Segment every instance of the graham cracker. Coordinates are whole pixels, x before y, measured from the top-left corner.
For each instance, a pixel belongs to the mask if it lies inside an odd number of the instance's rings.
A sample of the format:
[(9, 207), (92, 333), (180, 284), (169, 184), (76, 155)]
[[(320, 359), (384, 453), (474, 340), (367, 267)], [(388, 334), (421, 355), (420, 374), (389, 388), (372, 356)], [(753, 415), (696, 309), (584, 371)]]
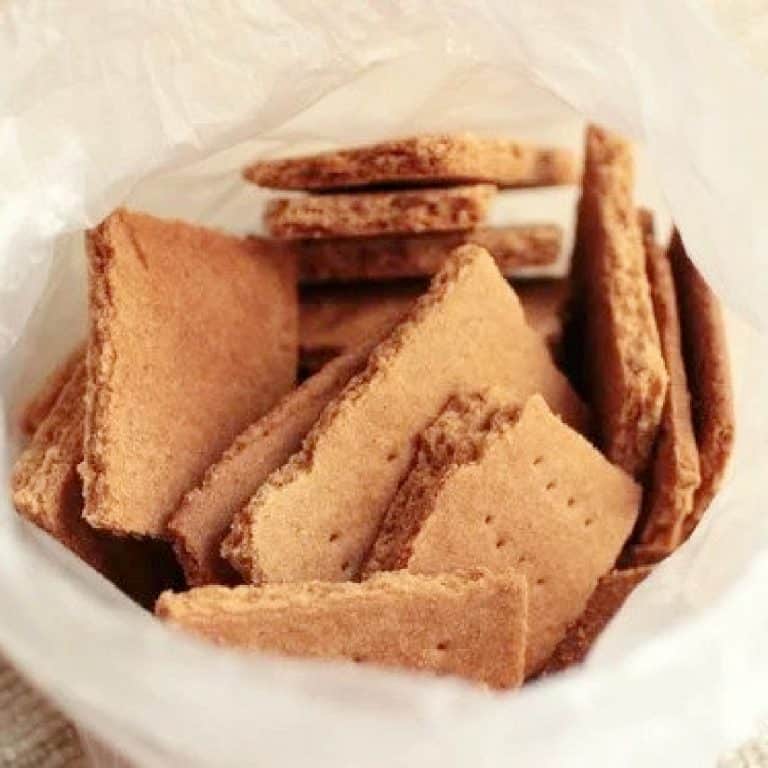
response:
[(438, 189), (398, 190), (379, 192), (319, 195), (275, 199), (269, 202), (264, 212), (264, 224), (272, 237), (289, 239), (306, 238), (353, 237), (386, 234), (463, 230), (472, 229), (484, 221), (491, 201), (497, 188), (489, 184)]
[(306, 156), (257, 162), (245, 169), (243, 174), (246, 179), (261, 186), (282, 189), (330, 190), (384, 184), (440, 184), (470, 181), (487, 181), (503, 187), (524, 187), (574, 183), (576, 162), (572, 153), (564, 149), (538, 147), (507, 139), (483, 138), (466, 133), (409, 137), (361, 147)]
[(647, 269), (656, 320), (664, 359), (669, 376), (669, 385), (651, 467), (650, 482), (644, 501), (644, 509), (637, 543), (632, 547), (631, 558), (634, 564), (651, 563), (670, 554), (682, 542), (683, 522), (692, 512), (695, 492), (700, 483), (699, 456), (692, 422), (691, 405), (683, 356), (678, 303), (671, 266), (666, 252), (658, 246), (654, 236), (652, 215), (647, 211), (639, 211), (643, 234)]
[(121, 533), (164, 537), (167, 518), (179, 504), (184, 493), (200, 481), (204, 472), (244, 427), (265, 412), (294, 384), (297, 354), (296, 264), (289, 255), (211, 230), (119, 209), (88, 234), (90, 323), (84, 459), (81, 469), (85, 495), (85, 518), (91, 525)]
[(526, 675), (534, 674), (542, 667), (570, 625), (581, 614), (600, 576), (611, 569), (635, 523), (642, 490), (624, 471), (608, 462), (590, 443), (555, 417), (540, 396), (534, 394), (521, 409), (513, 393), (492, 391), (450, 401), (443, 412), (421, 436), (412, 469), (391, 503), (362, 574), (366, 576), (380, 570), (406, 569), (413, 573), (431, 574), (482, 566), (495, 571), (514, 570), (526, 576), (529, 588), (529, 606)]
[(684, 524), (684, 536), (688, 536), (698, 523), (721, 485), (733, 448), (735, 429), (734, 402), (728, 349), (722, 313), (719, 301), (686, 253), (680, 234), (675, 231), (669, 249), (669, 255), (679, 299), (684, 355), (692, 397), (693, 422), (699, 454), (701, 481), (694, 498), (693, 509)]
[(643, 244), (632, 197), (633, 163), (631, 147), (626, 141), (592, 125), (587, 132), (583, 189), (579, 207), (574, 269), (585, 321), (587, 380), (596, 417), (601, 447), (609, 458), (637, 477), (641, 477), (647, 466), (661, 419), (668, 381), (655, 321), (646, 271)]
[(25, 435), (32, 436), (48, 414), (55, 403), (64, 387), (78, 367), (85, 360), (85, 342), (77, 345), (46, 378), (38, 390), (24, 406), (20, 416), (20, 426)]
[(562, 374), (556, 369), (542, 340), (525, 323), (521, 304), (485, 250), (466, 245), (454, 252), (415, 307), (373, 352), (364, 371), (350, 381), (342, 393), (330, 403), (304, 443), (302, 450), (266, 481), (242, 513), (236, 515), (231, 532), (223, 544), (223, 553), (248, 581), (346, 580), (354, 576), (374, 539), (382, 517), (412, 459), (415, 437), (427, 426), (452, 395), (492, 385), (508, 386), (522, 398), (540, 391), (556, 411), (577, 428), (585, 429), (588, 413)]
[(13, 501), (19, 513), (52, 536), (134, 599), (146, 607), (151, 606), (160, 592), (179, 583), (178, 574), (171, 554), (162, 543), (115, 538), (88, 525), (82, 518), (83, 505), (82, 486), (77, 470), (83, 454), (83, 424), (85, 408), (86, 372), (85, 360), (79, 360), (54, 404), (36, 431), (29, 445), (16, 462), (12, 477)]
[(496, 688), (509, 688), (521, 685), (525, 650), (527, 593), (525, 579), (517, 574), (490, 574), (479, 570), (461, 574), (428, 577), (403, 574), (386, 574), (362, 584), (316, 582), (228, 588), (215, 586), (204, 587), (178, 594), (164, 593), (158, 601), (155, 613), (166, 621), (220, 645), (308, 658), (339, 659), (460, 676)]
[(566, 635), (557, 647), (544, 668), (543, 673), (550, 674), (561, 671), (584, 660), (596, 640), (611, 620), (616, 615), (636, 586), (644, 580), (652, 570), (649, 565), (625, 570), (613, 571), (603, 576), (592, 594), (582, 615), (569, 629)]
[(356, 350), (338, 357), (283, 398), (271, 411), (244, 430), (216, 463), (209, 468), (199, 486), (186, 494), (179, 507), (169, 520), (168, 531), (189, 586), (238, 583), (240, 579), (232, 567), (221, 557), (220, 547), (236, 512), (240, 511), (272, 471), (284, 464), (301, 446), (302, 441), (329, 401), (339, 393), (351, 377), (363, 367), (375, 341), (370, 339)]
[[(300, 321), (299, 341), (300, 367), (313, 373), (337, 355), (351, 350), (398, 322), (414, 304), (426, 288), (422, 281), (398, 281), (390, 283), (368, 283), (337, 286), (318, 286), (303, 289), (300, 295)], [(566, 279), (520, 281), (513, 286), (522, 305), (527, 324), (543, 338), (556, 358), (562, 340), (565, 311), (570, 293), (570, 281)]]
[(300, 280), (305, 283), (342, 282), (431, 277), (436, 273), (452, 250), (464, 244), (473, 244), (487, 249), (505, 276), (513, 276), (523, 267), (550, 265), (558, 259), (562, 245), (562, 229), (555, 225), (539, 225), (496, 228), (479, 228), (466, 231), (414, 235), (297, 240), (293, 246), (298, 256)]

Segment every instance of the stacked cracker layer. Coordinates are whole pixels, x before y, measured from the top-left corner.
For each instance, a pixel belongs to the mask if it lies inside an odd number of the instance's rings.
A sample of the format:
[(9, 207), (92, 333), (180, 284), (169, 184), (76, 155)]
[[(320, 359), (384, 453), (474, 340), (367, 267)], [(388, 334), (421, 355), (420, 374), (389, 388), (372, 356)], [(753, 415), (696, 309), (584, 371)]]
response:
[[(503, 689), (579, 662), (633, 588), (692, 532), (721, 482), (733, 439), (732, 399), (720, 308), (676, 237), (666, 251), (656, 243), (651, 215), (634, 208), (632, 154), (628, 143), (598, 128), (588, 129), (571, 292), (562, 281), (522, 287), (506, 279), (519, 266), (553, 258), (560, 244), (556, 228), (490, 229), (479, 226), (496, 188), (569, 182), (574, 172), (570, 153), (463, 135), (417, 138), (312, 157), (257, 163), (244, 174), (260, 185), (314, 193), (271, 202), (265, 216), (272, 239), (236, 237), (120, 209), (88, 235), (90, 325), (87, 344), (73, 352), (25, 409), (21, 424), (32, 436), (13, 473), (16, 508), (141, 603), (154, 606), (158, 617), (214, 642), (247, 650), (373, 663), (454, 675)], [(299, 350), (312, 374), (296, 386)], [(569, 327), (561, 334), (563, 298), (571, 294)], [(301, 283), (324, 283), (299, 299)], [(396, 281), (432, 277), (429, 286)]]

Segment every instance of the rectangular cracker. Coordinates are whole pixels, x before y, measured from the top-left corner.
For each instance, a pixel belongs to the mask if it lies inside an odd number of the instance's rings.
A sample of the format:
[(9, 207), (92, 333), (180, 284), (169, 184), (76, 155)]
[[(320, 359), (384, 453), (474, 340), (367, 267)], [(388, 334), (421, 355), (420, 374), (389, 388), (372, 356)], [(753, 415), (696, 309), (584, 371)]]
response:
[(272, 410), (241, 433), (218, 461), (208, 469), (200, 485), (187, 493), (168, 523), (168, 532), (189, 586), (238, 583), (240, 579), (230, 564), (221, 557), (220, 547), (236, 512), (240, 511), (270, 473), (286, 462), (301, 446), (302, 441), (328, 402), (340, 392), (351, 377), (363, 367), (375, 342), (373, 338), (355, 350), (337, 358), (282, 399)]
[(522, 267), (550, 265), (558, 259), (562, 244), (562, 229), (555, 225), (535, 225), (498, 228), (479, 228), (466, 231), (417, 235), (297, 240), (293, 246), (298, 256), (300, 280), (306, 283), (335, 281), (378, 280), (430, 277), (436, 273), (452, 250), (464, 244), (473, 244), (487, 249), (505, 276), (512, 276)]
[(397, 184), (441, 184), (474, 181), (485, 181), (504, 187), (525, 187), (574, 183), (575, 179), (575, 158), (569, 150), (532, 146), (508, 139), (484, 138), (465, 133), (409, 137), (371, 145), (307, 156), (257, 162), (246, 168), (243, 175), (248, 180), (261, 186), (282, 189), (331, 190), (376, 185)]
[(245, 426), (264, 413), (294, 384), (297, 356), (297, 311), (295, 262), (287, 253), (264, 250), (264, 245), (175, 221), (119, 210), (88, 234), (90, 323), (84, 464), (85, 518), (91, 525), (121, 533), (164, 537), (167, 518), (180, 502), (183, 493), (200, 481), (204, 472)]
[(667, 374), (661, 352), (645, 267), (645, 255), (632, 197), (633, 163), (631, 147), (626, 141), (592, 125), (587, 132), (585, 165), (582, 195), (579, 206), (574, 269), (585, 320), (587, 381), (596, 415), (601, 447), (609, 458), (638, 478), (645, 471), (657, 433), (667, 389)]
[(544, 668), (543, 674), (551, 674), (561, 671), (584, 660), (596, 640), (611, 620), (619, 611), (636, 586), (644, 580), (652, 570), (649, 565), (630, 569), (614, 571), (603, 576), (592, 594), (582, 615), (569, 629), (566, 635), (557, 647)]
[(319, 195), (275, 199), (269, 202), (264, 213), (265, 226), (272, 237), (285, 239), (370, 236), (385, 234), (434, 232), (472, 229), (484, 221), (491, 201), (497, 188), (489, 184), (438, 189), (398, 190), (380, 192)]
[(698, 523), (721, 485), (733, 448), (735, 429), (734, 402), (728, 349), (721, 307), (719, 301), (686, 253), (681, 237), (676, 231), (668, 249), (679, 299), (684, 355), (692, 397), (692, 411), (700, 462), (701, 482), (696, 492), (692, 511), (684, 525), (684, 536), (688, 536)]
[(81, 359), (75, 366), (54, 404), (36, 431), (29, 445), (16, 462), (12, 477), (13, 501), (19, 513), (52, 536), (142, 605), (150, 607), (160, 592), (178, 584), (178, 572), (167, 546), (159, 542), (149, 542), (115, 538), (88, 525), (82, 518), (83, 505), (82, 486), (77, 469), (83, 455), (83, 425), (85, 408), (86, 362)]
[(481, 566), (496, 571), (511, 569), (527, 576), (529, 591), (529, 606), (526, 675), (539, 671), (569, 627), (579, 617), (600, 576), (612, 568), (634, 525), (642, 491), (626, 472), (608, 462), (589, 442), (554, 416), (540, 396), (532, 396), (522, 408), (513, 393), (495, 390), (451, 400), (433, 424), (421, 434), (412, 468), (386, 512), (376, 541), (362, 571), (364, 577), (378, 571), (405, 569), (411, 572), (431, 574)]
[[(400, 281), (392, 283), (367, 283), (332, 287), (328, 286), (305, 288), (300, 295), (299, 349), (301, 367), (308, 371), (315, 371), (337, 355), (351, 350), (380, 333), (382, 329), (390, 328), (405, 315), (426, 288), (421, 281)], [(520, 281), (513, 285), (522, 305), (527, 324), (543, 338), (555, 358), (562, 340), (565, 311), (570, 292), (570, 281), (566, 279)]]
[(64, 387), (81, 363), (85, 358), (85, 342), (77, 345), (57, 367), (51, 372), (31, 399), (24, 405), (20, 417), (20, 426), (25, 435), (32, 436), (48, 414), (55, 403)]
[(308, 436), (301, 451), (267, 480), (243, 512), (237, 515), (222, 551), (248, 581), (345, 580), (355, 575), (376, 534), (382, 516), (411, 460), (414, 438), (428, 425), (451, 395), (494, 384), (511, 387), (522, 398), (539, 391), (565, 420), (583, 430), (587, 420), (586, 410), (562, 374), (554, 366), (543, 342), (525, 323), (521, 305), (486, 251), (473, 246), (464, 246), (454, 252), (415, 307), (372, 354), (364, 371), (352, 379), (340, 396), (330, 403)]
[(644, 500), (644, 509), (637, 542), (632, 548), (632, 563), (637, 564), (652, 563), (670, 554), (682, 542), (683, 522), (692, 512), (695, 492), (700, 483), (699, 456), (692, 422), (690, 397), (683, 357), (678, 302), (671, 267), (667, 253), (658, 246), (654, 236), (652, 215), (647, 211), (640, 211), (639, 216), (643, 233), (647, 270), (656, 321), (659, 332), (662, 350), (669, 377), (669, 386), (651, 466), (650, 481)]
[(363, 584), (318, 582), (229, 588), (210, 586), (179, 594), (166, 593), (158, 600), (156, 614), (172, 624), (218, 644), (249, 650), (312, 658), (348, 660), (460, 676), (498, 689), (520, 686), (525, 650), (527, 593), (525, 579), (515, 574), (489, 574), (481, 571), (431, 577), (387, 573)]

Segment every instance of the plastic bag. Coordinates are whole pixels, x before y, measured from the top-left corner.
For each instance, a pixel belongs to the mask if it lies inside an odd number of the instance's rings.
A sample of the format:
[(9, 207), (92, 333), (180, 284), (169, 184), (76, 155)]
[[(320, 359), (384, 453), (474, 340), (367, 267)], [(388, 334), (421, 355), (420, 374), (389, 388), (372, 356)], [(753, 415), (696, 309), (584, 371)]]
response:
[[(6, 1), (0, 20), (0, 177), (0, 384), (3, 405), (0, 444), (0, 645), (9, 658), (98, 740), (141, 765), (438, 766), (488, 765), (585, 766), (705, 765), (760, 726), (768, 683), (768, 520), (761, 497), (768, 468), (768, 354), (768, 288), (763, 267), (768, 249), (768, 101), (765, 86), (690, 2), (661, 0), (534, 0), (408, 4), (295, 2), (149, 3), (72, 1), (58, 4)], [(739, 434), (731, 478), (692, 539), (635, 592), (584, 668), (510, 695), (489, 695), (458, 682), (335, 665), (237, 656), (176, 635), (136, 608), (52, 541), (16, 517), (8, 496), (8, 470), (19, 446), (13, 411), (31, 384), (83, 330), (84, 284), (80, 231), (121, 203), (238, 229), (254, 229), (258, 220), (257, 192), (244, 190), (235, 170), (245, 157), (436, 130), (465, 129), (545, 140), (572, 136), (578, 112), (639, 139), (689, 248), (732, 312)]]

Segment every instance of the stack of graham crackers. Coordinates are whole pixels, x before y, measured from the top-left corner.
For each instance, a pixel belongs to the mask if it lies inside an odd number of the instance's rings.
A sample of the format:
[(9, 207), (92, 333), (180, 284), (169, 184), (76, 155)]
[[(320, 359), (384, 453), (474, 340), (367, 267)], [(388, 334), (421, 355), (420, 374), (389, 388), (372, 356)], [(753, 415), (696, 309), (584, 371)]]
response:
[[(587, 137), (567, 333), (556, 332), (561, 302), (536, 302), (507, 280), (519, 266), (553, 259), (560, 245), (557, 227), (481, 229), (486, 204), (497, 188), (567, 182), (575, 166), (569, 152), (463, 135), (416, 138), (311, 157), (256, 163), (244, 175), (260, 185), (311, 192), (271, 203), (265, 217), (272, 239), (238, 237), (119, 209), (87, 235), (90, 325), (88, 338), (52, 376), (23, 412), (22, 425), (32, 438), (14, 468), (13, 487), (17, 509), (140, 602), (154, 606), (158, 617), (214, 642), (244, 649), (408, 667), (506, 689), (579, 661), (637, 583), (691, 533), (720, 485), (733, 442), (733, 402), (719, 304), (674, 236), (667, 250), (656, 244), (651, 215), (634, 207), (631, 147), (620, 138), (592, 126)], [(395, 281), (432, 278), (419, 295)], [(323, 282), (305, 303), (298, 299), (305, 282)], [(295, 387), (300, 352), (311, 375)], [(565, 294), (560, 284), (539, 286), (531, 292)]]

